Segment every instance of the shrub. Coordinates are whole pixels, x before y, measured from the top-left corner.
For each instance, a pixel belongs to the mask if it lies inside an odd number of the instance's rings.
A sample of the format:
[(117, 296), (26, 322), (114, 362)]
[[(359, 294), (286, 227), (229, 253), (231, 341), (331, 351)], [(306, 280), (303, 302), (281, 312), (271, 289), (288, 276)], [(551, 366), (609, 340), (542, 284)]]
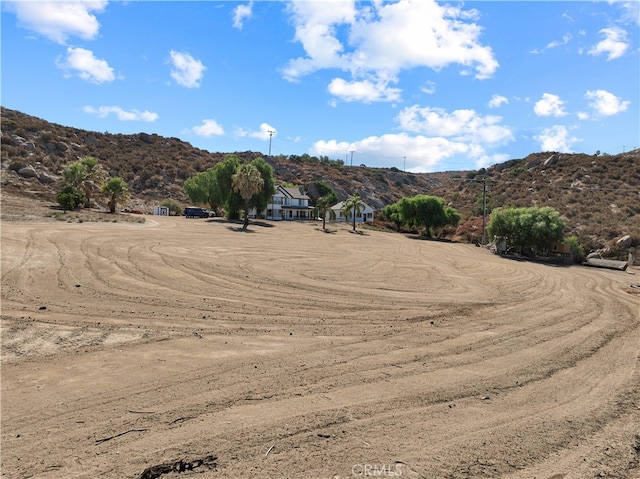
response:
[(64, 210), (71, 210), (76, 209), (80, 205), (84, 203), (85, 199), (85, 195), (79, 190), (70, 185), (65, 185), (62, 189), (58, 195), (57, 194), (56, 200)]
[(577, 237), (572, 236), (565, 239), (562, 243), (570, 245), (573, 257), (576, 262), (581, 262), (584, 258), (584, 253), (582, 245), (578, 241)]
[(177, 200), (168, 198), (160, 202), (160, 206), (163, 206), (168, 208), (170, 213), (170, 215), (179, 216), (182, 212), (182, 205)]

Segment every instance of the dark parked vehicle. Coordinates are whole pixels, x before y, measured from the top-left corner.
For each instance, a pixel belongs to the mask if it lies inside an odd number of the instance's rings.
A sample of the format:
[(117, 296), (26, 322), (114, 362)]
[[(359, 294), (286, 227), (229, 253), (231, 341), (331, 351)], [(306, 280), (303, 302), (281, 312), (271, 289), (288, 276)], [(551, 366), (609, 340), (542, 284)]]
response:
[(186, 218), (207, 218), (215, 215), (208, 210), (204, 208), (198, 207), (186, 207), (183, 213)]

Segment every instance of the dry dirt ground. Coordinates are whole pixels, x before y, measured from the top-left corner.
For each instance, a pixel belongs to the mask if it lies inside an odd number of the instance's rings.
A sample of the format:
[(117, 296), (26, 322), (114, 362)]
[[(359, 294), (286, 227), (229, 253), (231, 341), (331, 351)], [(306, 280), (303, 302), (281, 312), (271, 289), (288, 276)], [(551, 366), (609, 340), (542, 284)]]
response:
[(55, 221), (36, 208), (16, 213), (11, 209), (21, 202), (2, 199), (2, 397), (2, 478), (142, 478), (360, 478), (364, 477), (549, 479), (640, 478), (640, 298), (630, 286), (640, 282), (640, 272), (555, 266), (504, 258), (470, 245), (418, 240), (399, 234), (360, 230), (356, 235), (345, 225), (329, 225), (330, 233), (322, 232), (319, 223), (266, 222), (250, 225), (250, 232), (238, 232), (238, 225), (219, 220), (147, 217), (145, 222)]

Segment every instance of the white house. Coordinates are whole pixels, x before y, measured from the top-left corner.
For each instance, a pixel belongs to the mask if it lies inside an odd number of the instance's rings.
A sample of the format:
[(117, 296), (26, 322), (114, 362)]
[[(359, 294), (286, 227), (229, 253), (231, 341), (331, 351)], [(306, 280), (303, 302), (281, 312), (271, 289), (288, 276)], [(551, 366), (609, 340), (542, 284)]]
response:
[[(350, 210), (345, 216), (344, 209), (344, 202), (340, 202), (330, 208), (335, 212), (336, 221), (341, 222), (353, 222), (353, 210)], [(364, 206), (361, 210), (359, 215), (356, 215), (355, 219), (356, 223), (371, 222), (374, 218), (374, 209), (365, 203), (363, 202)], [(329, 214), (327, 214), (327, 219), (329, 219)]]
[(313, 218), (313, 209), (309, 204), (309, 197), (299, 188), (278, 186), (270, 204), (268, 204), (267, 209), (257, 216), (255, 209), (250, 212), (250, 216), (254, 218), (259, 217), (272, 220), (309, 220)]

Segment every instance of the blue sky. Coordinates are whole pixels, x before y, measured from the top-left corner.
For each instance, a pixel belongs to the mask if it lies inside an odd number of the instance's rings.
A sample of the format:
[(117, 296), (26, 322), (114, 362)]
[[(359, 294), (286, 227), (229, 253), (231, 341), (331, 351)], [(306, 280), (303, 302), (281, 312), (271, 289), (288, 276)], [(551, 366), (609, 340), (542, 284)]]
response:
[(179, 138), (210, 152), (256, 151), (276, 155), (324, 155), (358, 165), (399, 168), (419, 172), (475, 169), (541, 151), (618, 153), (640, 147), (640, 72), (639, 47), (640, 3), (636, 1), (500, 1), (442, 2), (411, 0), (357, 2), (346, 0), (256, 1), (145, 1), (111, 2), (97, 0), (76, 2), (2, 1), (2, 105), (60, 124), (95, 131), (126, 134), (144, 132)]

